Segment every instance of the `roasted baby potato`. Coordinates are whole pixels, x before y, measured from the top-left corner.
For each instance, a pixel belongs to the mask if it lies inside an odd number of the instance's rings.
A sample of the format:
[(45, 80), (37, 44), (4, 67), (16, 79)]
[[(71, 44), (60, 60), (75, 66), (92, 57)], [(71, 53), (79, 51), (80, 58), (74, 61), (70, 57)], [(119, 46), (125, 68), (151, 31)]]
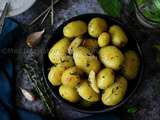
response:
[(79, 70), (81, 69), (79, 69), (74, 66), (72, 67), (71, 67), (67, 69), (63, 72), (61, 80), (63, 85), (66, 85), (71, 87), (75, 87), (79, 84), (77, 83), (80, 83), (80, 77), (82, 74), (83, 73)]
[(63, 67), (55, 67), (53, 66), (50, 71), (48, 75), (48, 78), (52, 85), (57, 86), (61, 84), (61, 78), (63, 71), (64, 73), (65, 68)]
[(102, 95), (102, 100), (103, 104), (107, 105), (108, 106), (112, 106), (116, 105), (121, 102), (121, 101), (124, 97), (127, 89), (127, 81), (124, 77), (120, 76), (116, 78), (116, 82), (106, 89)]
[(72, 57), (69, 56), (65, 58), (67, 59), (64, 60), (64, 62), (52, 67), (50, 70), (49, 74), (48, 75), (48, 79), (51, 83), (52, 85), (57, 86), (61, 84), (61, 77), (63, 73), (65, 70), (66, 69), (74, 65), (74, 63)]
[(61, 63), (60, 64), (56, 64), (58, 65), (56, 66), (63, 67), (66, 69), (70, 67), (74, 66), (74, 62), (73, 57), (67, 55), (67, 56), (63, 58)]
[(96, 74), (94, 71), (91, 71), (89, 74), (88, 80), (92, 89), (97, 93), (100, 93), (99, 89), (97, 85)]
[(48, 54), (48, 56), (50, 60), (53, 64), (56, 64), (61, 63), (64, 58), (65, 56), (66, 58), (68, 48), (70, 44), (70, 40), (67, 38), (62, 38), (62, 39), (58, 41), (58, 42), (54, 44), (52, 48), (50, 50)]
[(90, 71), (92, 70), (97, 73), (99, 71), (100, 67), (100, 63), (96, 56), (93, 55), (87, 48), (83, 47), (79, 46), (81, 47), (76, 48), (73, 53), (73, 58), (75, 62), (76, 66), (86, 73), (89, 74)]
[(73, 102), (74, 103), (79, 101), (80, 99), (79, 95), (78, 94), (78, 93), (75, 88), (70, 87), (66, 85), (61, 85), (59, 88), (59, 92), (62, 97), (63, 98), (68, 101), (71, 102)]
[(108, 25), (107, 24), (105, 20), (101, 18), (97, 17), (92, 19), (91, 20), (88, 25), (88, 31), (89, 35), (95, 38), (98, 38), (101, 33), (107, 30)]
[(79, 36), (85, 34), (87, 31), (87, 24), (84, 22), (80, 20), (76, 20), (78, 21), (74, 21), (67, 24), (63, 29), (63, 33), (65, 37), (71, 38)]
[(109, 32), (111, 36), (112, 40), (112, 44), (119, 47), (123, 47), (127, 44), (128, 40), (128, 39), (125, 33), (120, 26), (116, 25), (114, 25), (109, 28)]
[(102, 47), (99, 51), (99, 57), (101, 61), (105, 66), (110, 68), (114, 70), (118, 70), (120, 69), (122, 64), (123, 64), (124, 58), (123, 54), (122, 53), (117, 47), (113, 46), (105, 46), (107, 47)]
[(101, 34), (100, 35), (98, 38), (98, 43), (99, 47), (103, 47), (109, 44), (110, 40), (110, 36), (109, 33), (105, 32), (104, 32)]
[(101, 70), (97, 75), (97, 82), (98, 88), (102, 89), (106, 89), (107, 88), (114, 83), (115, 79), (114, 71), (112, 69), (108, 68), (105, 68)]
[(85, 100), (91, 102), (97, 102), (99, 99), (99, 94), (98, 94), (90, 87), (88, 82), (86, 81), (82, 81), (78, 87), (77, 88), (78, 93), (80, 96), (81, 97)]
[(70, 55), (72, 55), (75, 48), (78, 48), (76, 47), (80, 46), (80, 44), (81, 44), (83, 40), (82, 37), (78, 36), (80, 37), (76, 37), (71, 43), (68, 49), (69, 56)]
[(125, 59), (124, 63), (122, 67), (122, 73), (126, 78), (130, 80), (130, 79), (134, 79), (137, 75), (139, 69), (140, 61), (139, 57), (138, 56), (135, 51), (131, 50), (128, 50), (128, 51), (124, 53), (125, 57)]
[(88, 39), (85, 39), (82, 44), (82, 45), (91, 51), (91, 53), (96, 53), (98, 49), (98, 43), (96, 39), (90, 39), (92, 38)]

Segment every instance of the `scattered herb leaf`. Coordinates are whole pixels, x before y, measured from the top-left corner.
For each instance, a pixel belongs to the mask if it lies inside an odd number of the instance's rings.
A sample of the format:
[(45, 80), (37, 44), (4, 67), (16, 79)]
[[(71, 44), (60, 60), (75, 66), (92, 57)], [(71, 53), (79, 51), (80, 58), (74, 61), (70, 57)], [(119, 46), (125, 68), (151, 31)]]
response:
[(140, 5), (144, 4), (145, 0), (136, 0), (136, 2), (139, 6)]
[(105, 12), (109, 15), (115, 17), (119, 17), (121, 13), (122, 7), (122, 0), (98, 0), (99, 3)]
[(134, 2), (135, 1), (131, 0), (130, 1), (128, 5), (128, 10), (129, 12), (133, 12), (134, 10)]
[(89, 65), (91, 64), (87, 63), (87, 67), (89, 67)]
[(130, 113), (136, 113), (138, 111), (137, 107), (131, 107), (129, 108), (128, 108), (127, 112)]

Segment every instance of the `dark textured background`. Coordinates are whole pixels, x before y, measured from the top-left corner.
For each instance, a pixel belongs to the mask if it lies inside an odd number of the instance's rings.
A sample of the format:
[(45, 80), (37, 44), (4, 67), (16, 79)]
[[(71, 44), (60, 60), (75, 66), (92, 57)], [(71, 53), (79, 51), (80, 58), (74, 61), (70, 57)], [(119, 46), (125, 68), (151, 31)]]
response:
[[(136, 35), (138, 39), (141, 43), (141, 46), (143, 50), (145, 67), (143, 80), (140, 86), (131, 100), (127, 102), (126, 106), (134, 106), (138, 107), (138, 111), (132, 114), (127, 112), (127, 109), (124, 107), (119, 110), (120, 116), (125, 120), (160, 120), (160, 72), (159, 74), (160, 66), (156, 62), (156, 55), (155, 51), (152, 46), (160, 40), (160, 35), (152, 33), (142, 26), (141, 28), (137, 27), (137, 21), (133, 15), (128, 18), (124, 15), (122, 20), (126, 25), (130, 27), (131, 31)], [(53, 30), (62, 23), (66, 20), (72, 17), (80, 14), (89, 13), (103, 13), (103, 11), (100, 7), (96, 0), (61, 0), (61, 2), (55, 6), (55, 13), (54, 24), (52, 28)], [(17, 75), (16, 79), (18, 84), (17, 85), (29, 90), (32, 88), (28, 80), (24, 74), (21, 69), (21, 65), (41, 56), (41, 52), (36, 52), (40, 50), (45, 46), (46, 41), (42, 41), (40, 45), (33, 49), (28, 48), (25, 43), (25, 39), (16, 42), (16, 49), (25, 49), (25, 51), (17, 55), (16, 60), (16, 69)], [(15, 17), (13, 17), (23, 24), (29, 24), (32, 19), (43, 11), (47, 5), (43, 2), (46, 0), (37, 0), (37, 2), (28, 10), (24, 13)], [(89, 115), (73, 111), (68, 108), (61, 103), (57, 101), (57, 109), (58, 113), (62, 119), (69, 120), (86, 116)], [(27, 101), (24, 97), (18, 95), (17, 100), (19, 105), (24, 108), (37, 112), (45, 113), (44, 107), (39, 99), (34, 102)], [(43, 26), (48, 27), (49, 25), (49, 19)], [(30, 30), (34, 31), (38, 29), (36, 25)], [(39, 58), (39, 63), (41, 63), (41, 60)], [(39, 66), (40, 71), (42, 66)]]

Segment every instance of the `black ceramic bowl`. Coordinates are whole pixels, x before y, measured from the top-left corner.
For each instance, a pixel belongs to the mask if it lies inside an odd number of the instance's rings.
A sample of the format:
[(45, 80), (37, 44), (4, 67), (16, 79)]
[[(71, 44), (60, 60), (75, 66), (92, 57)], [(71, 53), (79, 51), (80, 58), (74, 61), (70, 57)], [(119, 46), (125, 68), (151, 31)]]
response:
[(128, 37), (129, 41), (126, 48), (125, 47), (122, 51), (126, 49), (130, 49), (135, 50), (138, 54), (140, 58), (140, 67), (139, 72), (136, 78), (133, 80), (129, 82), (127, 92), (123, 100), (118, 104), (114, 106), (110, 107), (103, 105), (101, 101), (90, 107), (85, 107), (81, 105), (78, 103), (71, 103), (65, 100), (59, 95), (59, 91), (58, 88), (60, 87), (56, 87), (52, 86), (48, 79), (48, 67), (49, 69), (52, 65), (49, 59), (48, 58), (48, 54), (44, 54), (43, 73), (44, 77), (48, 87), (50, 87), (52, 90), (52, 95), (59, 100), (70, 107), (71, 108), (78, 111), (88, 113), (100, 113), (109, 111), (114, 110), (125, 104), (127, 100), (129, 100), (136, 90), (141, 81), (143, 72), (143, 59), (142, 52), (140, 48), (139, 44), (134, 35), (134, 33), (129, 33), (129, 32), (124, 25), (115, 19), (106, 15), (100, 14), (84, 14), (72, 18), (66, 21), (61, 25), (53, 32), (52, 37), (49, 41), (46, 47), (46, 49), (50, 49), (53, 45), (54, 44), (63, 37), (63, 27), (68, 23), (75, 20), (82, 20), (86, 22), (87, 24), (92, 18), (96, 17), (100, 17), (106, 20), (109, 25), (110, 26), (114, 24), (118, 25), (122, 27), (126, 33)]

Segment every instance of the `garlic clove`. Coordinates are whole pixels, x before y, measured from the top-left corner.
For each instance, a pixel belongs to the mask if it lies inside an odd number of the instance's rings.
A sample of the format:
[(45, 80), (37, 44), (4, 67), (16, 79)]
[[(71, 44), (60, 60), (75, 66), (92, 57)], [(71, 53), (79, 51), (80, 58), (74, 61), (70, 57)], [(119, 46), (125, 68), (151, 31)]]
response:
[(21, 88), (20, 89), (23, 95), (26, 99), (30, 101), (34, 101), (35, 100), (35, 96), (30, 92), (25, 89)]
[(45, 31), (45, 29), (41, 30), (43, 31), (40, 31), (32, 33), (27, 37), (26, 42), (29, 47), (33, 48), (34, 47), (40, 42), (43, 35)]

